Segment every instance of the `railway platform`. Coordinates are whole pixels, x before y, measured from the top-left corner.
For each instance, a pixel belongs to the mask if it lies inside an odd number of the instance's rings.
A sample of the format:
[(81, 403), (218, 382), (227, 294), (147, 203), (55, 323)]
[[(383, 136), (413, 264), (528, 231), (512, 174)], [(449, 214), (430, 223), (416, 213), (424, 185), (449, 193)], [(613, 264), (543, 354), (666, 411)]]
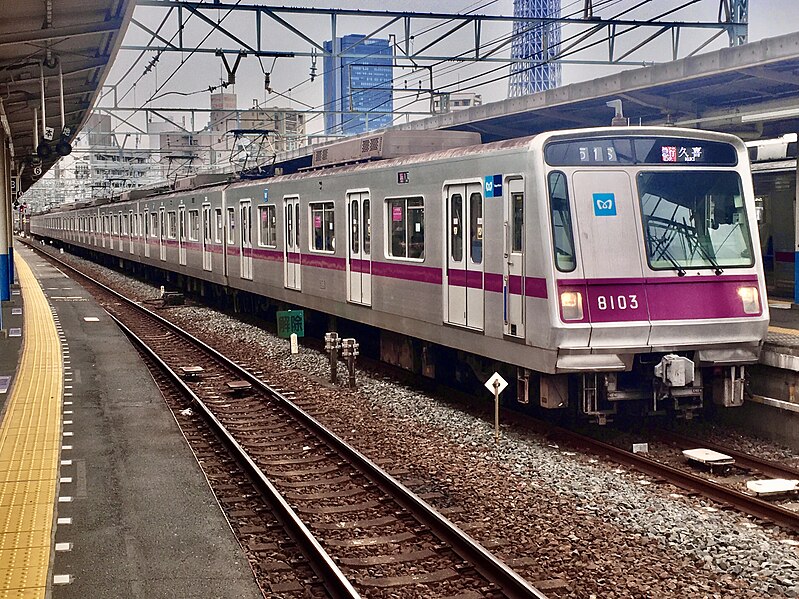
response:
[(3, 412), (0, 428), (0, 598), (175, 597), (187, 598), (262, 598), (246, 559), (205, 478), (143, 362), (113, 321), (75, 281), (34, 254), (28, 247), (17, 246), (16, 262), (21, 288), (6, 308), (21, 336), (0, 338), (0, 377), (10, 377), (9, 391), (0, 394)]

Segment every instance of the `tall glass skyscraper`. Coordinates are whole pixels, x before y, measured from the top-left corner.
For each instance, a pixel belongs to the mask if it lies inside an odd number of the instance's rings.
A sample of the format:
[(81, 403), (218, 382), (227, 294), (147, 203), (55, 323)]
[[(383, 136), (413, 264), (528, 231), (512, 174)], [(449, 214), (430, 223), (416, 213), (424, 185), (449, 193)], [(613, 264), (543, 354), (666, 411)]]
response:
[(365, 39), (364, 35), (352, 34), (334, 40), (324, 42), (325, 51), (337, 55), (344, 55), (337, 58), (326, 55), (323, 62), (324, 72), (325, 128), (326, 134), (356, 134), (375, 129), (387, 127), (392, 124), (393, 100), (392, 84), (393, 74), (393, 59), (392, 50), (387, 39)]
[[(508, 93), (509, 97), (516, 97), (546, 90), (559, 86), (561, 82), (561, 65), (556, 62), (548, 62), (560, 52), (561, 33), (560, 24), (556, 23), (545, 24), (528, 22), (524, 23), (515, 22), (513, 29), (513, 39), (511, 53), (512, 59), (524, 59), (531, 62), (514, 62), (511, 66), (511, 74)], [(514, 0), (514, 16), (530, 18), (560, 18), (560, 0)]]

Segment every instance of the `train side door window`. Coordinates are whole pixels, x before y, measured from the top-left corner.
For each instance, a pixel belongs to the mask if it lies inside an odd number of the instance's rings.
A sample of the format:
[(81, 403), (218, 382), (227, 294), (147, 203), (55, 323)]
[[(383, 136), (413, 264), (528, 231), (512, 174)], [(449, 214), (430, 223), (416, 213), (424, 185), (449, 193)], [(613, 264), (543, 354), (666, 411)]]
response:
[(470, 257), (473, 264), (481, 264), (483, 259), (483, 198), (481, 193), (475, 192), (470, 194), (469, 200), (470, 204), (469, 219), (470, 217)]
[(315, 251), (331, 253), (335, 251), (334, 202), (319, 202), (310, 204), (311, 222), (311, 249)]
[(154, 238), (158, 236), (158, 213), (153, 211), (150, 215), (150, 235)]
[[(207, 203), (202, 204), (202, 226), (203, 230), (202, 245), (203, 268), (207, 271), (211, 271), (213, 267), (213, 257), (210, 249), (209, 248), (212, 242), (212, 232), (213, 224), (211, 218), (211, 206)], [(207, 201), (207, 197), (204, 199)]]
[(235, 242), (234, 234), (235, 230), (235, 207), (227, 207), (227, 244), (232, 246)]
[(258, 245), (262, 247), (268, 247), (273, 248), (277, 246), (277, 238), (276, 207), (273, 205), (258, 206)]

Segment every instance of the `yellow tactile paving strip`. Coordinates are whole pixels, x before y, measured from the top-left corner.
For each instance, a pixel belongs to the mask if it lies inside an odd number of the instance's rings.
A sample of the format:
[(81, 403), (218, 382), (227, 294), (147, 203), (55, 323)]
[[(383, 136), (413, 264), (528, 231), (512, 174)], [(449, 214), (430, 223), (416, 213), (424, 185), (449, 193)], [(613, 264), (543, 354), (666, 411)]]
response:
[(63, 371), (60, 342), (49, 306), (44, 294), (27, 263), (17, 253), (15, 263), (22, 289), (24, 310), (22, 354), (0, 431), (0, 598), (46, 598), (61, 443), (61, 408), (63, 385)]

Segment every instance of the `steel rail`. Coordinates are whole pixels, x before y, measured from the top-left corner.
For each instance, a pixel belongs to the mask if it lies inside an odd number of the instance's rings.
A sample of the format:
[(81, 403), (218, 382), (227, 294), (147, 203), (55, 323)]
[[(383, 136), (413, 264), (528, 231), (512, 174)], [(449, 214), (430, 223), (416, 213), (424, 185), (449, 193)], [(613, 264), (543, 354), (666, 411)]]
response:
[[(198, 408), (212, 430), (222, 441), (253, 483), (275, 512), (277, 517), (308, 559), (314, 572), (319, 576), (328, 592), (336, 599), (360, 599), (360, 595), (352, 586), (350, 582), (282, 495), (222, 423), (218, 420), (207, 406), (188, 386), (183, 379), (163, 361), (153, 349), (115, 316), (109, 313), (112, 319), (129, 339), (162, 370), (174, 385)], [(144, 309), (148, 316), (152, 315), (148, 310)]]
[(769, 522), (782, 526), (795, 532), (799, 532), (799, 512), (795, 512), (767, 502), (752, 496), (656, 461), (581, 434), (554, 426), (549, 434), (550, 438), (557, 439), (586, 449), (598, 455), (607, 457), (611, 460), (631, 467), (638, 471), (668, 482), (687, 491), (700, 493), (704, 496), (719, 503), (732, 506), (743, 512)]
[(778, 478), (799, 479), (799, 468), (786, 465), (712, 443), (705, 440), (696, 439), (682, 434), (664, 430), (657, 430), (654, 435), (662, 441), (687, 448), (701, 447), (731, 456), (735, 459), (737, 466), (759, 471), (766, 475)]
[(453, 551), (470, 564), (488, 580), (496, 585), (511, 599), (546, 599), (546, 595), (525, 580), (498, 558), (400, 482), (371, 461), (278, 391), (244, 368), (185, 330), (87, 275), (71, 265), (30, 244), (32, 248), (110, 294), (125, 304), (133, 307), (191, 343), (279, 402), (288, 412), (352, 464), (372, 482), (389, 495), (439, 538), (450, 546)]

